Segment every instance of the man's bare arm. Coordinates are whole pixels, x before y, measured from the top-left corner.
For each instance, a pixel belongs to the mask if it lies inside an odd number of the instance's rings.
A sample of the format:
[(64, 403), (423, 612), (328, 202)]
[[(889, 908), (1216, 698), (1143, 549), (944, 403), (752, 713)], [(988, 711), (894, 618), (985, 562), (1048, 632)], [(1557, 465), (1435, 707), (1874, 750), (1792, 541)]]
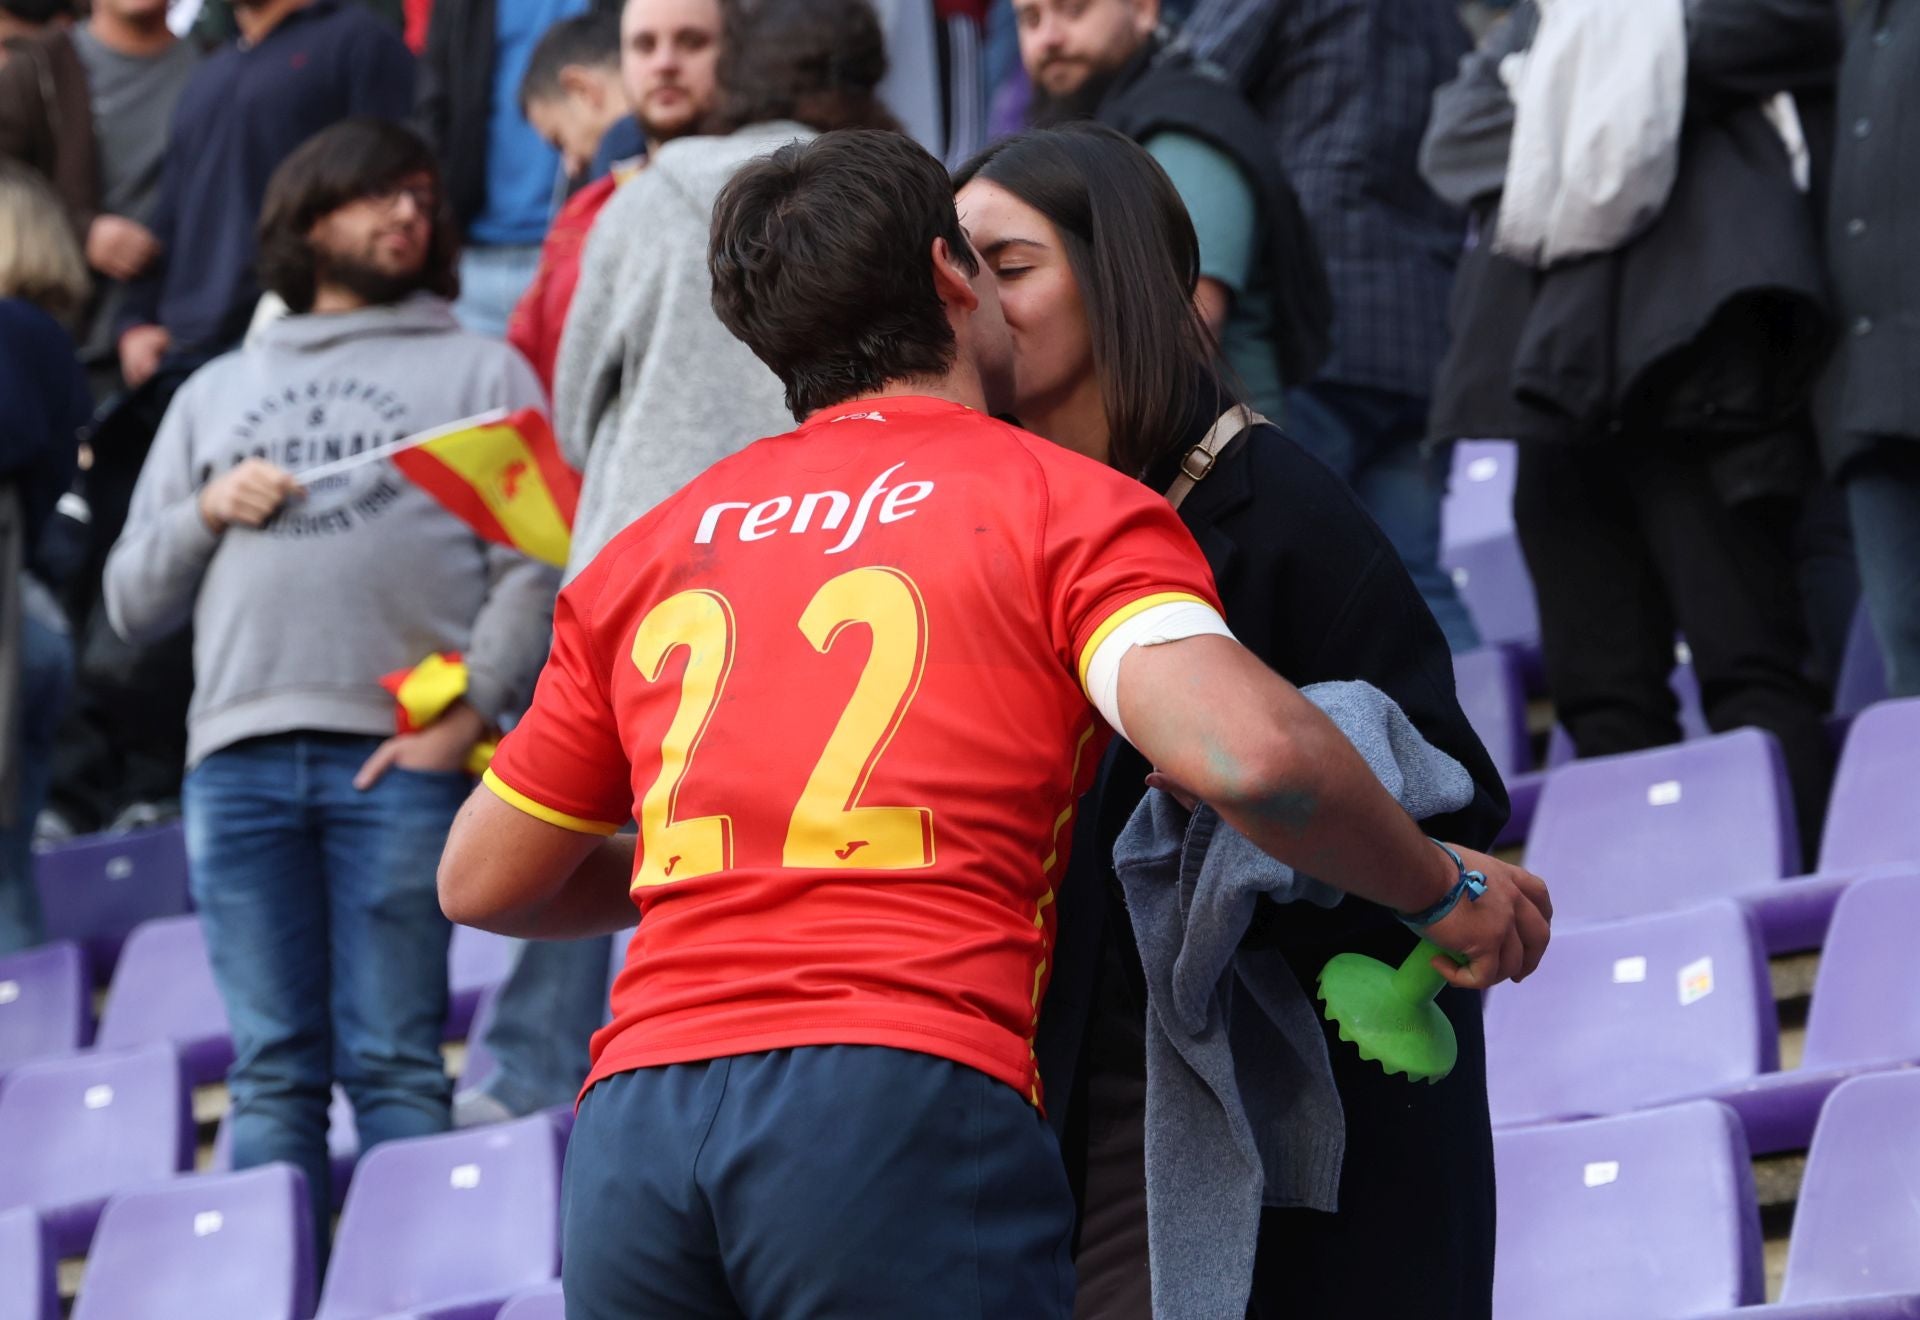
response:
[(634, 925), (637, 913), (629, 895), (636, 841), (633, 837), (584, 834), (542, 821), (516, 808), (483, 785), (476, 788), (455, 819), (437, 874), (441, 908), (453, 922), (522, 938), (567, 939), (614, 932)]
[[(1121, 661), (1118, 694), (1121, 717), (1135, 746), (1163, 773), (1215, 808), (1226, 821), (1269, 854), (1339, 889), (1402, 912), (1417, 912), (1439, 902), (1457, 882), (1458, 870), (1384, 789), (1365, 762), (1326, 715), (1242, 646), (1222, 636), (1205, 636), (1132, 649)], [(1522, 870), (1476, 855), (1468, 861), (1488, 874), (1489, 890), (1478, 902), (1463, 902), (1428, 931), (1436, 943), (1469, 957), (1468, 967), (1443, 969), (1456, 984), (1481, 987), (1531, 973), (1546, 945), (1551, 910), (1543, 883)]]

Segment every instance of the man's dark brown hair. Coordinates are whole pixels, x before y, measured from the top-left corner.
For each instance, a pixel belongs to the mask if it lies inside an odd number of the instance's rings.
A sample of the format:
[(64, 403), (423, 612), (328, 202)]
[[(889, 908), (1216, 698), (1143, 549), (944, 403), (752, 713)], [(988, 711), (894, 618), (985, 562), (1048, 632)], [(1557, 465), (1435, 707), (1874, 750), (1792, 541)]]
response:
[(260, 285), (280, 296), (296, 314), (312, 310), (320, 264), (309, 234), (317, 220), (347, 204), (387, 192), (406, 180), (423, 176), (431, 180), (435, 201), (430, 213), (431, 235), (425, 260), (417, 275), (374, 301), (389, 301), (421, 289), (451, 299), (458, 294), (458, 233), (442, 189), (438, 164), (425, 142), (409, 129), (388, 120), (360, 116), (339, 122), (308, 139), (275, 170), (268, 184), (258, 227)]
[(723, 5), (723, 39), (716, 75), (719, 101), (701, 131), (723, 135), (751, 125), (779, 120), (793, 120), (821, 132), (858, 128), (899, 128), (898, 123), (877, 97), (877, 88), (887, 72), (888, 58), (884, 32), (869, 0), (762, 0), (754, 5), (731, 0)]
[(947, 172), (931, 155), (903, 134), (874, 130), (845, 130), (785, 146), (747, 166), (722, 190), (715, 205), (709, 252), (713, 307), (721, 322), (780, 377), (795, 418), (896, 381), (942, 375), (953, 363), (956, 342), (931, 272), (933, 240), (944, 238), (958, 267), (972, 275), (978, 264), (958, 222)]

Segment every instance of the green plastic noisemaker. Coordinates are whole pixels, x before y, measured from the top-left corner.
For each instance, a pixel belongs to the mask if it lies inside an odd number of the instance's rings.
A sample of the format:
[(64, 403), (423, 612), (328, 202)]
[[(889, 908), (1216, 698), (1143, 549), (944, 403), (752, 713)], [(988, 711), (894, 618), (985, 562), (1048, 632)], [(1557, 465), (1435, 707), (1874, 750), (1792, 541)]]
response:
[(1355, 1045), (1361, 1057), (1378, 1063), (1388, 1074), (1403, 1073), (1409, 1081), (1435, 1083), (1449, 1074), (1458, 1059), (1454, 1029), (1434, 999), (1446, 982), (1430, 961), (1444, 955), (1464, 964), (1465, 960), (1423, 939), (1397, 968), (1359, 953), (1342, 953), (1329, 960), (1319, 976), (1318, 990), (1326, 1019), (1336, 1024), (1341, 1038)]

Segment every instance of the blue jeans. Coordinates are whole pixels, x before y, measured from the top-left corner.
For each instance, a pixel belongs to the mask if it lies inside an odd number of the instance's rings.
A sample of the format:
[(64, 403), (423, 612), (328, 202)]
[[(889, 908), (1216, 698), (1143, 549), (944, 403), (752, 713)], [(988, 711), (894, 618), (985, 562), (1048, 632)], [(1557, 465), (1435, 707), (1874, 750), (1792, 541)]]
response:
[(44, 938), (41, 909), (34, 875), (32, 844), (35, 821), (45, 803), (51, 776), (55, 733), (72, 689), (75, 662), (72, 642), (64, 616), (50, 594), (35, 580), (22, 576), (12, 585), (22, 592), (20, 628), (20, 662), (16, 740), (13, 749), (17, 773), (11, 823), (0, 828), (0, 955), (32, 947)]
[(899, 1049), (818, 1045), (623, 1072), (598, 1082), (584, 1099), (569, 1144), (563, 1198), (564, 1282), (569, 1320), (627, 1320), (632, 1317), (810, 1320), (814, 1317), (1067, 1318), (1072, 1314), (1074, 1202), (1055, 1137), (1040, 1114), (1011, 1086), (948, 1060)]
[(520, 246), (474, 246), (462, 250), (459, 269), (461, 292), (453, 307), (456, 319), (469, 332), (504, 339), (509, 317), (537, 270), (541, 248), (539, 244)]
[(529, 941), (524, 944), (497, 1001), (485, 1044), (497, 1062), (496, 1072), (479, 1087), (511, 1112), (522, 1115), (574, 1102), (588, 1074), (590, 1037), (607, 1019), (611, 936), (599, 936), (569, 941)]
[(434, 877), (449, 827), (471, 784), (465, 775), (391, 770), (366, 793), (353, 788), (352, 778), (380, 740), (354, 736), (297, 733), (250, 740), (211, 754), (186, 776), (183, 795), (192, 890), (234, 1037), (236, 1060), (229, 1075), (233, 1164), (238, 1170), (281, 1159), (305, 1173), (323, 1260), (331, 1200), (326, 1130), (330, 1088), (337, 1079), (352, 1101), (362, 1151), (386, 1140), (442, 1132), (450, 1125), (451, 1089), (439, 1051), (448, 1004), (447, 950), (451, 930), (439, 907)]
[(1884, 656), (1890, 696), (1920, 696), (1920, 443), (1905, 440), (1898, 451), (1876, 453), (1863, 460), (1846, 484), (1862, 590), (1875, 634)]
[(1440, 510), (1445, 491), (1448, 451), (1424, 452), (1428, 399), (1363, 387), (1324, 382), (1288, 391), (1284, 431), (1343, 478), (1391, 542), (1455, 653), (1476, 648), (1482, 640), (1449, 575), (1439, 562)]

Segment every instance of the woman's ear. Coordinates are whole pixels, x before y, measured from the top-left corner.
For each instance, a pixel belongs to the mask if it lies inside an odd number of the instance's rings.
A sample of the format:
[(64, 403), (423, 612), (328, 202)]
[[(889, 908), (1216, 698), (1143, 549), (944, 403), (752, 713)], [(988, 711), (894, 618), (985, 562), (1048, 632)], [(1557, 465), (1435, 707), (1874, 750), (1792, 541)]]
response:
[[(937, 237), (932, 242), (931, 252), (935, 291), (945, 306), (971, 312), (979, 306), (979, 296), (972, 284), (972, 275), (956, 260), (954, 252), (945, 238)], [(978, 259), (976, 255), (975, 260), (977, 270)]]

